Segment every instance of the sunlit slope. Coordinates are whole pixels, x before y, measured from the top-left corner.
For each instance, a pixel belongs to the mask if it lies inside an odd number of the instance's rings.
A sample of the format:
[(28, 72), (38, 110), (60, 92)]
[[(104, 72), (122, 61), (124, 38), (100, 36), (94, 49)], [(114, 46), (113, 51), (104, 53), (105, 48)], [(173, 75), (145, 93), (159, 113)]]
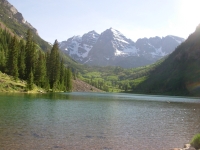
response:
[(169, 57), (158, 66), (155, 69), (146, 80), (137, 86), (134, 90), (135, 91), (145, 93), (163, 94), (180, 95), (187, 95), (200, 96), (200, 25), (199, 25), (194, 33), (189, 36), (187, 40), (178, 47), (176, 49)]

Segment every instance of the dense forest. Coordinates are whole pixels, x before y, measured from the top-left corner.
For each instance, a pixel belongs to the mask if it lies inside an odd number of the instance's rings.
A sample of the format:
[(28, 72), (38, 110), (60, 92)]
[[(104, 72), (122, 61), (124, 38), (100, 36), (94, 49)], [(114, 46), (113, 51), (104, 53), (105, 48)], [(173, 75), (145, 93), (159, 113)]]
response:
[(26, 40), (20, 39), (17, 35), (13, 36), (6, 30), (1, 29), (0, 32), (0, 71), (9, 75), (13, 76), (15, 80), (22, 79), (27, 81), (27, 90), (32, 90), (34, 84), (47, 90), (52, 89), (52, 91), (72, 91), (72, 73), (70, 68), (66, 69), (63, 60), (59, 54), (59, 49), (57, 39), (55, 42), (51, 50), (44, 53), (36, 43), (34, 42), (33, 37), (31, 30), (28, 30), (26, 36)]
[(148, 94), (162, 94), (177, 95), (181, 95), (200, 96), (200, 66), (199, 68), (200, 62), (200, 25), (198, 25), (194, 33), (193, 33), (189, 36), (187, 40), (177, 47), (174, 52), (169, 55), (166, 59), (151, 72), (146, 80), (133, 89), (133, 92), (142, 92)]
[(80, 69), (75, 72), (76, 76), (82, 80), (104, 91), (109, 92), (132, 92), (135, 87), (142, 82), (147, 79), (150, 74), (155, 68), (157, 66), (162, 62), (165, 60), (163, 59), (156, 63), (151, 65), (135, 68), (127, 69), (117, 66), (116, 67), (110, 66), (105, 67), (95, 66), (83, 66), (81, 70)]

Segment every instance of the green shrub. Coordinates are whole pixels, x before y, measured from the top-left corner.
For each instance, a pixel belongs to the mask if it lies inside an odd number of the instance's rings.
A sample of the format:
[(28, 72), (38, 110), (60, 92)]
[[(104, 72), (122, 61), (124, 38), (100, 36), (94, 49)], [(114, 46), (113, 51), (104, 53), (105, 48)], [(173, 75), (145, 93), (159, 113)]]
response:
[(200, 149), (200, 134), (196, 134), (192, 139), (190, 144), (196, 149)]

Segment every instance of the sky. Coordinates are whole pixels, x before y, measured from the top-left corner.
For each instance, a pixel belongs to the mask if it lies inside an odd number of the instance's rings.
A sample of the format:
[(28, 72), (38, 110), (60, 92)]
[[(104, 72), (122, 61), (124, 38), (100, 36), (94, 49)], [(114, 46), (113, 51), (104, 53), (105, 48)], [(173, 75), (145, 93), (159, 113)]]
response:
[(200, 13), (200, 0), (7, 0), (18, 9), (17, 10), (23, 14), (24, 18), (36, 28), (40, 36), (45, 40), (52, 43), (57, 39), (60, 42), (66, 40), (75, 35), (82, 35), (90, 31), (94, 30), (99, 34), (111, 27), (119, 31), (127, 37), (135, 41), (140, 38), (157, 36), (162, 37), (169, 35), (173, 35), (185, 38), (186, 39), (195, 29), (200, 23), (199, 15)]

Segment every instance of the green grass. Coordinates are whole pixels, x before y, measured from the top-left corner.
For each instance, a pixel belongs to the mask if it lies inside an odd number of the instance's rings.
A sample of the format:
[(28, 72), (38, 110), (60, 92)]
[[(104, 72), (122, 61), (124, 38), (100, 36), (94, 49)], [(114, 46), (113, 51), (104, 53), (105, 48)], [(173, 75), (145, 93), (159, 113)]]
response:
[(200, 134), (196, 134), (192, 139), (190, 144), (196, 149), (200, 149)]
[(0, 73), (0, 92), (15, 92), (13, 93), (18, 92), (18, 93), (21, 92), (36, 93), (39, 91), (44, 91), (44, 90), (34, 85), (34, 89), (30, 91), (27, 91), (26, 88), (26, 81), (20, 80), (21, 79), (16, 80), (15, 81), (13, 77), (1, 72)]

